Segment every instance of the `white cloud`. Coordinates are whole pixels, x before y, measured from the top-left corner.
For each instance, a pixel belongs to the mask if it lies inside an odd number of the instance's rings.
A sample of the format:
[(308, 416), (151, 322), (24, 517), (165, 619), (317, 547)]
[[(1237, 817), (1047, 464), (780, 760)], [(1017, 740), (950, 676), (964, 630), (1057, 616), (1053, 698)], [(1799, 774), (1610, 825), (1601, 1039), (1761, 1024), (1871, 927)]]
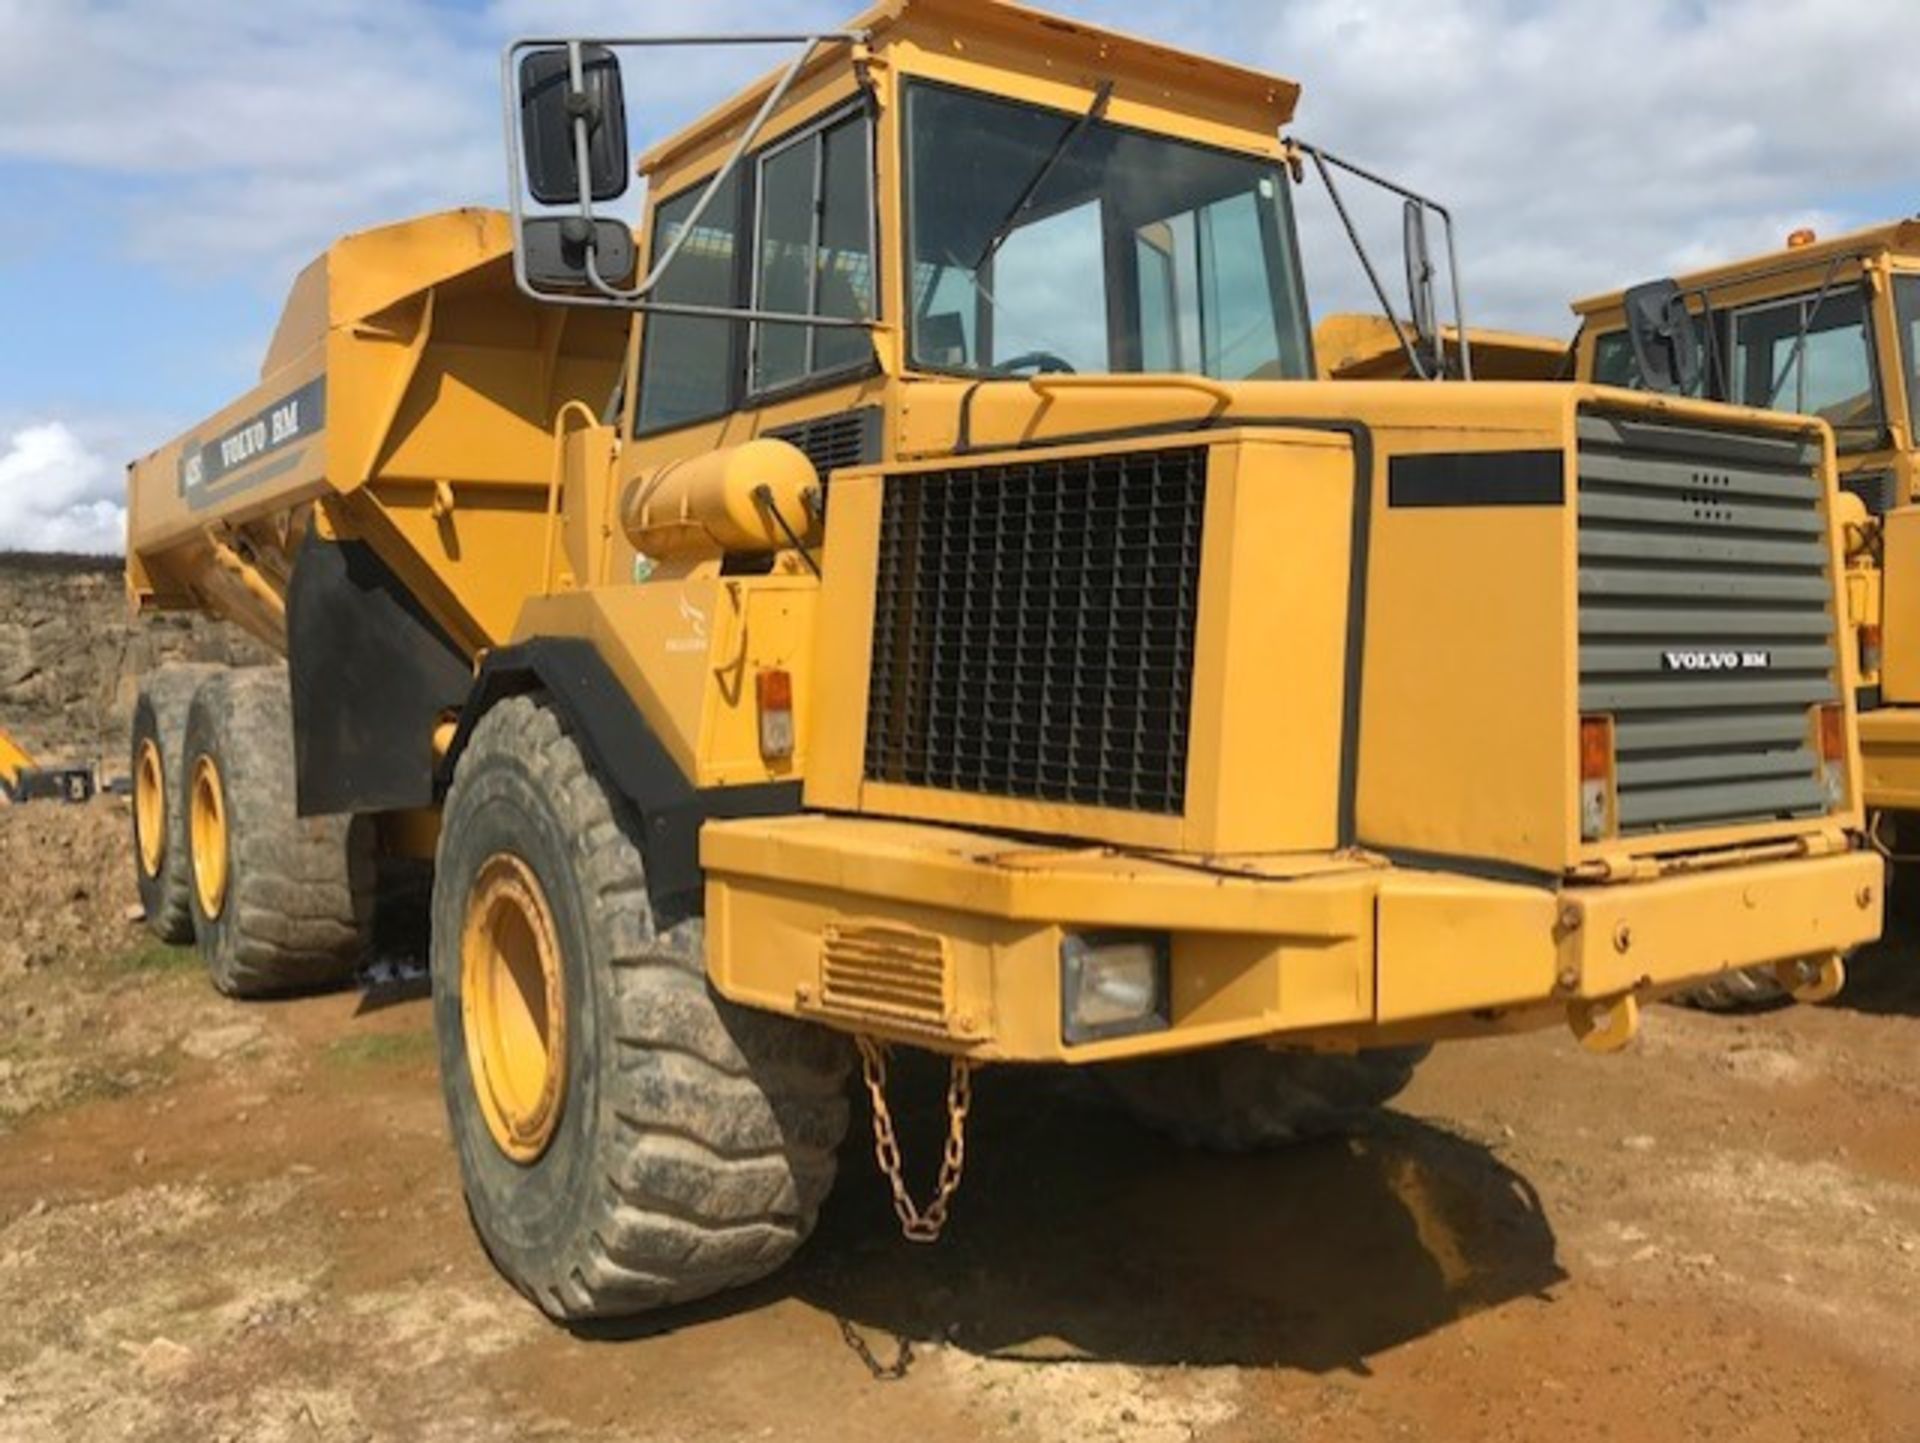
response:
[(123, 473), (64, 423), (53, 421), (13, 429), (0, 450), (0, 550), (69, 551), (116, 554), (124, 549), (126, 511), (120, 499)]

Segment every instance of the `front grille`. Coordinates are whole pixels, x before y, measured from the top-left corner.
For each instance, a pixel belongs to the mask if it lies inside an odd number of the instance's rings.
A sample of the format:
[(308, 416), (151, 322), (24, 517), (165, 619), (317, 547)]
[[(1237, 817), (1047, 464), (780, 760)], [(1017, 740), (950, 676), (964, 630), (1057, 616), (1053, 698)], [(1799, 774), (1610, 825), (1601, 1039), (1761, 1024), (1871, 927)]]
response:
[(865, 767), (871, 780), (934, 789), (1161, 814), (1183, 810), (1207, 451), (1196, 447), (888, 476), (882, 510)]
[(1814, 443), (1589, 414), (1579, 419), (1580, 712), (1614, 717), (1619, 830), (1624, 834), (1815, 815), (1827, 809), (1809, 708), (1841, 700), (1829, 558)]

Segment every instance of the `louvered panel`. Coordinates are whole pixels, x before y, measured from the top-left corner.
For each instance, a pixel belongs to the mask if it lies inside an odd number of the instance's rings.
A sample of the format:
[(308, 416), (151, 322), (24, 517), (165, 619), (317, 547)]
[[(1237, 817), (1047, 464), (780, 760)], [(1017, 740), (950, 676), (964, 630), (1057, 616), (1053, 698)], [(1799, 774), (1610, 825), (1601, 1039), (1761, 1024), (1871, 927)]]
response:
[(1810, 442), (1587, 414), (1579, 420), (1580, 707), (1583, 714), (1608, 714), (1615, 722), (1618, 824), (1623, 834), (1819, 814), (1828, 806), (1810, 715), (1812, 708), (1841, 700), (1829, 558), (1817, 476), (1819, 452)]
[(881, 410), (869, 407), (847, 411), (769, 429), (764, 433), (771, 438), (787, 441), (805, 454), (823, 480), (836, 469), (876, 463), (881, 459)]
[(951, 1009), (951, 976), (945, 944), (940, 937), (907, 928), (880, 924), (829, 926), (823, 939), (821, 1004), (825, 1009), (920, 1027), (945, 1028)]

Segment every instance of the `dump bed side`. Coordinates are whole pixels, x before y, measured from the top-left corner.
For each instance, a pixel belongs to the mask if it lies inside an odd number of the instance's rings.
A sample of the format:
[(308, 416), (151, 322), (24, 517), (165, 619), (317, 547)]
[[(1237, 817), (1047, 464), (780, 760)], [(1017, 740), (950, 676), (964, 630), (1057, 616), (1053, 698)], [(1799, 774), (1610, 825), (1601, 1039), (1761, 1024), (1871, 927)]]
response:
[(274, 646), (285, 647), (284, 600), (297, 550), (310, 531), (365, 542), (458, 644), (471, 650), (503, 638), (519, 600), (535, 588), (536, 537), (552, 474), (554, 418), (570, 398), (599, 410), (615, 385), (624, 344), (623, 316), (539, 305), (520, 294), (512, 279), (510, 226), (500, 212), (470, 209), (432, 215), (343, 238), (303, 272), (290, 294), (256, 387), (166, 446), (134, 463), (129, 472), (129, 582), (136, 605), (208, 610), (236, 621)]

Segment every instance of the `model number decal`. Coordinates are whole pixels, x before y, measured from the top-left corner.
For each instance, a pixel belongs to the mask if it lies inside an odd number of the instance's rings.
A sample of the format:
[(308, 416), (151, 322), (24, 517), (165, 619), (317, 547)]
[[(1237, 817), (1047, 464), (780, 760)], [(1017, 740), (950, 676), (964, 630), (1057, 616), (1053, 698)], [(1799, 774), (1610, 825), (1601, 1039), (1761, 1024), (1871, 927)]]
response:
[[(260, 459), (305, 439), (322, 429), (325, 421), (325, 377), (319, 377), (205, 442), (189, 442), (182, 452), (179, 471), (180, 494), (198, 502), (214, 489), (222, 489), (228, 477), (247, 469)], [(258, 472), (251, 480), (266, 479)]]
[(1766, 671), (1771, 669), (1771, 653), (1765, 650), (1707, 649), (1683, 649), (1663, 651), (1663, 669), (1670, 672)]

